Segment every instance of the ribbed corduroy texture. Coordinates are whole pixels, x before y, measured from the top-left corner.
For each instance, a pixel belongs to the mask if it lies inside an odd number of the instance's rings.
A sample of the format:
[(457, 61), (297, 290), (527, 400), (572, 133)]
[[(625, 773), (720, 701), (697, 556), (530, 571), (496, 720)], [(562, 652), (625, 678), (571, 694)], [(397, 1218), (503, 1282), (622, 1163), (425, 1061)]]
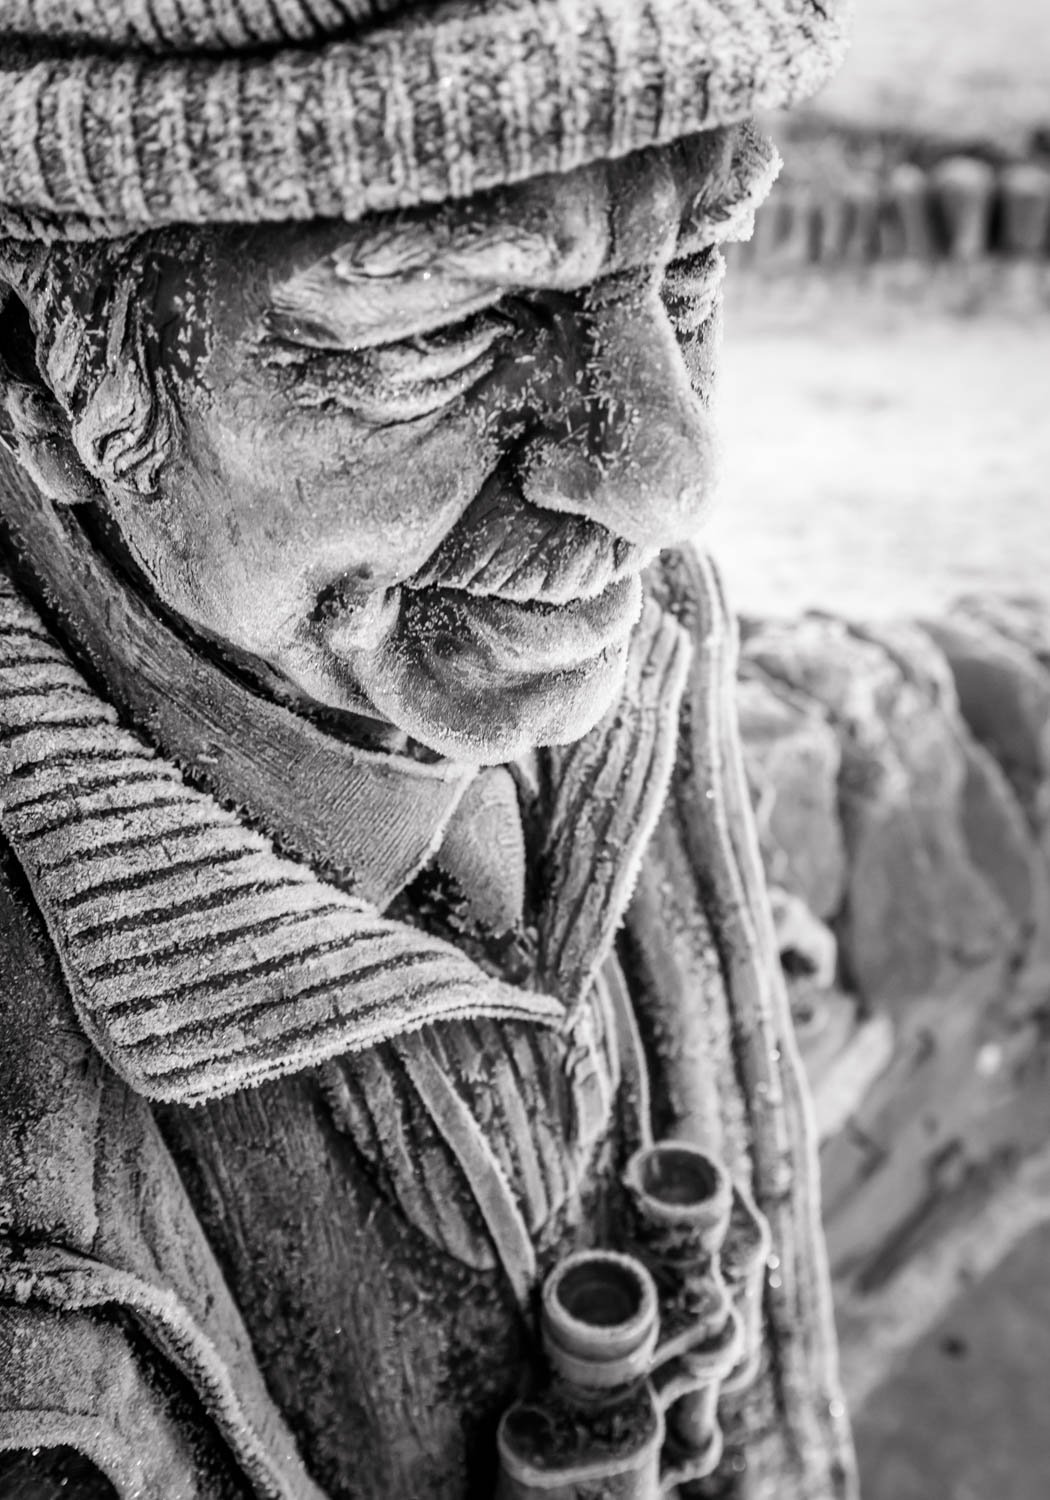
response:
[(141, 1094), (186, 1102), (227, 1093), (444, 1018), (467, 1015), (515, 1016), (554, 1025), (562, 1014), (557, 1001), (491, 980), (453, 946), (378, 916), (374, 909), (317, 880), (308, 869), (275, 855), (270, 844), (209, 798), (185, 786), (177, 772), (119, 726), (114, 711), (94, 694), (6, 579), (0, 585), (0, 827), (16, 849), (57, 947), (84, 1028), (116, 1071)]
[[(629, 673), (622, 698), (602, 723), (603, 734), (590, 734), (572, 744), (543, 752), (552, 794), (541, 859), (546, 899), (538, 931), (540, 983), (555, 990), (570, 1008), (582, 1000), (609, 951), (627, 905), (648, 840), (662, 808), (676, 755), (678, 718), (691, 657), (688, 637), (671, 615), (648, 599), (630, 658)], [(613, 880), (594, 879), (605, 850), (617, 850), (617, 866)]]
[[(323, 217), (357, 219), (368, 213), (442, 201), (624, 154), (790, 103), (820, 86), (842, 54), (844, 0), (474, 0), (354, 28), (355, 13), (380, 7), (253, 0), (66, 4), (53, 0), (16, 0), (0, 9), (0, 233), (38, 239), (116, 236), (170, 223), (255, 222)], [(72, 52), (64, 36), (82, 39)]]

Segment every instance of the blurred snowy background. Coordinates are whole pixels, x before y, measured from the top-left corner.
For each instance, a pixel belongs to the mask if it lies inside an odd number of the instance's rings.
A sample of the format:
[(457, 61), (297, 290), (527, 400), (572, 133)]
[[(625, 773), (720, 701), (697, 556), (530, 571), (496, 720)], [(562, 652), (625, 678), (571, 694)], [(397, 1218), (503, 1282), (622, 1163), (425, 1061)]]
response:
[[(768, 121), (787, 163), (751, 245), (732, 252), (720, 405), (726, 452), (722, 498), (705, 538), (726, 572), (733, 602), (746, 616), (795, 616), (812, 607), (863, 619), (934, 615), (962, 593), (1050, 594), (1050, 9), (1045, 0), (858, 0), (853, 52), (841, 76), (804, 116)], [(1009, 1255), (984, 1279), (976, 1275), (855, 1415), (865, 1500), (1044, 1500), (1050, 1497), (1050, 1279), (1049, 1182), (1043, 1199)]]
[(721, 406), (726, 449), (725, 482), (708, 538), (726, 570), (736, 605), (747, 613), (789, 613), (810, 605), (870, 614), (930, 611), (960, 592), (983, 588), (1045, 592), (1050, 573), (1050, 114), (1050, 13), (1045, 0), (858, 0), (852, 53), (841, 75), (804, 116), (768, 122), (787, 162), (750, 247), (742, 247), (729, 279)]

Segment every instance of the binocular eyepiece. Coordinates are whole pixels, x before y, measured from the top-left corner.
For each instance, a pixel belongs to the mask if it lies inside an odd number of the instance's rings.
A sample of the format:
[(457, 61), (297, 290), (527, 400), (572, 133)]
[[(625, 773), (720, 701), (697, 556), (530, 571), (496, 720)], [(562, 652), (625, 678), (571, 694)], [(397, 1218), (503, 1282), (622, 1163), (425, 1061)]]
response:
[(732, 1189), (727, 1175), (719, 1163), (701, 1151), (684, 1143), (665, 1141), (640, 1149), (631, 1159), (624, 1173), (624, 1183), (641, 1213), (654, 1223), (693, 1231), (708, 1254), (717, 1252), (725, 1235), (732, 1203)]
[(583, 1251), (566, 1257), (548, 1277), (542, 1292), (541, 1333), (544, 1350), (553, 1373), (586, 1400), (592, 1392), (628, 1391), (648, 1377), (657, 1344), (659, 1317), (657, 1290), (650, 1274), (633, 1256), (611, 1251)]

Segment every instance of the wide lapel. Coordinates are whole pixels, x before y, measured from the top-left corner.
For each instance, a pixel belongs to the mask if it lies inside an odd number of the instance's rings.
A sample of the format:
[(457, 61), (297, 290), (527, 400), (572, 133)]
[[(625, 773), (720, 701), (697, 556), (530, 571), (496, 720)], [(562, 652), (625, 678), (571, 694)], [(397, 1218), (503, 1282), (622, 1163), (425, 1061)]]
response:
[(107, 1060), (137, 1091), (154, 1098), (193, 1101), (226, 1093), (419, 1028), (430, 1021), (457, 1016), (503, 1016), (557, 1024), (564, 1014), (557, 1000), (495, 981), (452, 945), (380, 916), (374, 906), (318, 879), (308, 867), (275, 854), (271, 844), (208, 795), (187, 787), (177, 769), (120, 726), (114, 708), (99, 699), (12, 584), (0, 580), (0, 825), (16, 852), (55, 944), (81, 1021)]
[(631, 894), (644, 850), (666, 798), (675, 761), (679, 711), (691, 657), (689, 637), (673, 616), (648, 598), (631, 644), (624, 687), (617, 702), (592, 731), (574, 744), (545, 751), (541, 758), (543, 821), (536, 886), (541, 902), (538, 918), (538, 983), (554, 990), (573, 1013), (580, 1005), (610, 949)]

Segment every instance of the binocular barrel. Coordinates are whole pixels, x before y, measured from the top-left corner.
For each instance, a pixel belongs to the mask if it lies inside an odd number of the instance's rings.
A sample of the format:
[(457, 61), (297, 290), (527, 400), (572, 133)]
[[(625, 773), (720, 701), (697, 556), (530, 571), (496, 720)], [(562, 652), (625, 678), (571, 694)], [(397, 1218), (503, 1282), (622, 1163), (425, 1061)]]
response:
[(742, 1329), (722, 1274), (721, 1257), (731, 1220), (734, 1200), (732, 1184), (720, 1162), (686, 1142), (666, 1141), (642, 1148), (633, 1156), (624, 1173), (624, 1183), (632, 1203), (637, 1251), (670, 1291), (665, 1300), (663, 1337), (668, 1361), (661, 1374), (669, 1392), (684, 1385), (685, 1391), (667, 1404), (669, 1435), (677, 1462), (686, 1464), (694, 1476), (716, 1467), (723, 1444), (716, 1412), (722, 1381), (741, 1357)]
[(647, 1380), (659, 1332), (657, 1290), (647, 1269), (631, 1256), (611, 1251), (580, 1251), (564, 1259), (548, 1277), (542, 1293), (541, 1336), (553, 1378), (549, 1387), (533, 1401), (519, 1401), (506, 1412), (499, 1428), (500, 1479), (496, 1500), (580, 1500), (598, 1493), (610, 1500), (656, 1500), (660, 1493), (660, 1463), (665, 1423)]
[(761, 1220), (734, 1189), (722, 1164), (686, 1142), (662, 1141), (635, 1152), (622, 1177), (627, 1200), (626, 1250), (594, 1249), (569, 1254), (549, 1275), (542, 1290), (540, 1326), (550, 1379), (533, 1399), (519, 1401), (505, 1414), (499, 1432), (501, 1474), (497, 1500), (578, 1500), (598, 1492), (610, 1500), (656, 1500), (680, 1482), (708, 1474), (718, 1465), (722, 1444), (717, 1409), (724, 1382), (743, 1370), (745, 1320), (734, 1301), (755, 1285), (767, 1253)]

